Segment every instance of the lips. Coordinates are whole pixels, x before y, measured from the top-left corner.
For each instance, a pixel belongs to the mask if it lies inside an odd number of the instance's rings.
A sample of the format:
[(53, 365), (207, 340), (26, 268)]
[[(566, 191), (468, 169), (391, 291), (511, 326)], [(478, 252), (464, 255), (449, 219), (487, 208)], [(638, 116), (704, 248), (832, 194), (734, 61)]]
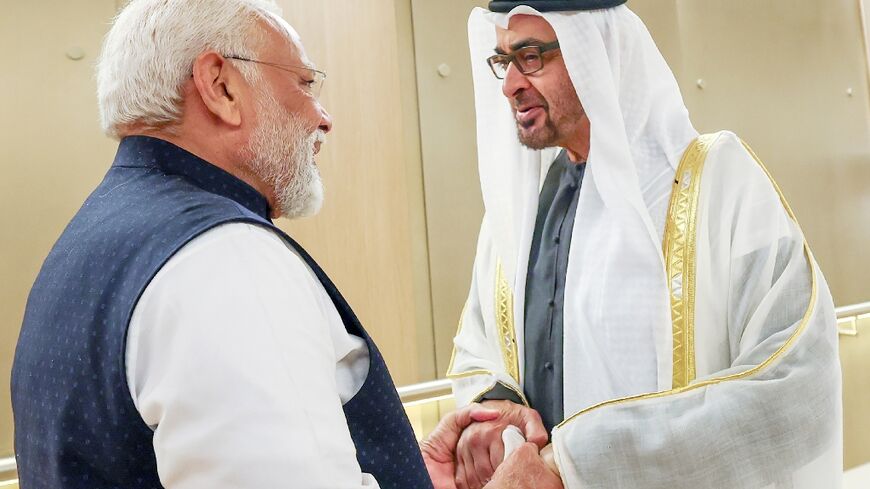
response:
[(529, 106), (522, 108), (518, 108), (516, 112), (516, 119), (518, 123), (524, 126), (528, 126), (534, 123), (535, 119), (540, 115), (544, 113), (544, 108), (541, 106)]
[(320, 152), (321, 146), (325, 141), (326, 133), (322, 130), (319, 129), (313, 133), (314, 139), (314, 154), (316, 155)]

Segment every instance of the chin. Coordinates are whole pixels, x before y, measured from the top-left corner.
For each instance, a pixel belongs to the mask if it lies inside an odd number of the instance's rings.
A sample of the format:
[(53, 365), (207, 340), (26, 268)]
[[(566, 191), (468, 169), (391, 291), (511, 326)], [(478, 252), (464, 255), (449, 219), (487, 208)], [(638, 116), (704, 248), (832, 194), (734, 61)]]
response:
[(555, 146), (553, 142), (547, 139), (536, 138), (532, 137), (520, 137), (520, 143), (524, 146), (530, 149), (535, 150), (541, 150)]
[(314, 216), (321, 210), (324, 199), (324, 191), (322, 183), (319, 180), (312, 182), (302, 191), (297, 187), (288, 189), (280, 203), (281, 216), (288, 219), (294, 219)]
[(554, 134), (550, 131), (548, 127), (528, 129), (522, 127), (518, 127), (518, 133), (517, 133), (520, 143), (530, 149), (536, 150), (540, 150), (556, 146)]

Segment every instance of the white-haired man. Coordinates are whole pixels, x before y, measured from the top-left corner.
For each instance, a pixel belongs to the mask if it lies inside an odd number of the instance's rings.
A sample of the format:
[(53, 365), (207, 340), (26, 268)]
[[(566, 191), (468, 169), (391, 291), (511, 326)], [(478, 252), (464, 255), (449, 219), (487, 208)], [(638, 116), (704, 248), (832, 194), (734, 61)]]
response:
[[(322, 187), (314, 158), (332, 123), (317, 98), (324, 76), (309, 60), (298, 36), (280, 16), (275, 3), (265, 0), (132, 0), (117, 17), (105, 41), (98, 69), (99, 100), (105, 132), (121, 140), (113, 165), (50, 251), (30, 294), (14, 363), (12, 383), (18, 469), (22, 489), (194, 488), (424, 488), (433, 486), (399, 398), (378, 350), (327, 276), (305, 251), (272, 224), (270, 218), (311, 215), (321, 206)], [(491, 419), (499, 413), (475, 409), (450, 415), (423, 449), (437, 482), (453, 481), (453, 452), (460, 429), (474, 419)]]
[[(538, 410), (553, 442), (541, 452), (568, 488), (837, 488), (842, 469), (840, 387), (836, 329), (831, 296), (790, 209), (752, 152), (732, 132), (699, 136), (691, 124), (675, 79), (641, 21), (619, 0), (491, 1), (490, 12), (477, 8), (468, 20), (476, 99), (481, 183), (486, 211), (480, 235), (471, 290), (455, 341), (455, 355), (449, 372), (459, 404), (512, 402)], [(458, 441), (457, 486), (480, 488), (492, 474), (518, 470), (511, 460), (501, 465), (503, 420), (472, 424)]]

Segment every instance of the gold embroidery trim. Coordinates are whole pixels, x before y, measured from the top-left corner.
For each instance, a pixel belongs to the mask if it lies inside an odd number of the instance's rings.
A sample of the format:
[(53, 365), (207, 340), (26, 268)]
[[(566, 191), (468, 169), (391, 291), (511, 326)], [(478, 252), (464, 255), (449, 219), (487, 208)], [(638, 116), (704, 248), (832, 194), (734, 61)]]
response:
[(446, 374), (446, 378), (455, 378), (466, 377), (482, 373), (491, 373), (485, 370), (476, 370), (455, 374), (453, 371), (456, 354), (455, 338), (458, 337), (462, 329), (463, 320), (467, 309), (468, 302), (466, 301), (461, 311), (454, 337), (454, 344), (452, 350), (451, 355)]
[[(512, 293), (503, 273), (500, 260), (496, 268), (496, 286), (495, 291), (496, 303), (495, 312), (497, 328), (499, 335), (499, 343), (507, 373), (518, 383), (518, 357), (513, 318), (513, 304)], [(452, 379), (457, 379), (471, 377), (479, 375), (487, 375), (496, 376), (494, 372), (486, 369), (476, 369), (463, 372), (453, 373), (456, 354), (456, 348), (455, 343), (448, 367), (446, 377)], [(520, 390), (513, 386), (498, 382), (517, 394), (528, 407), (529, 404), (525, 396)], [(462, 311), (457, 328), (456, 336), (460, 334), (467, 306), (467, 302)], [(488, 388), (473, 397), (476, 401), (492, 389)], [(509, 337), (511, 348), (506, 347), (508, 342), (504, 340), (506, 333)]]
[(495, 303), (495, 316), (498, 335), (497, 340), (500, 346), (506, 371), (519, 386), (519, 376), (518, 355), (515, 331), (513, 309), (513, 295), (509, 284), (504, 275), (500, 258), (496, 266)]
[[(758, 365), (745, 371), (725, 376), (712, 378), (682, 387), (664, 391), (633, 396), (605, 401), (582, 410), (574, 414), (555, 427), (554, 431), (558, 429), (582, 415), (605, 407), (637, 401), (671, 396), (703, 388), (724, 382), (742, 379), (756, 374), (771, 365), (792, 348), (794, 344), (804, 332), (814, 312), (818, 294), (817, 273), (813, 265), (814, 259), (808, 244), (804, 238), (803, 247), (805, 256), (811, 272), (811, 294), (806, 312), (792, 335), (773, 354)], [(765, 173), (779, 196), (781, 201), (789, 216), (800, 229), (800, 225), (780, 189), (756, 154), (745, 143), (741, 142)]]
[[(476, 369), (458, 373), (453, 373), (454, 364), (456, 353), (456, 346), (454, 346), (450, 362), (448, 366), (446, 377), (452, 379), (457, 379), (471, 377), (479, 375), (488, 375), (497, 377), (492, 371), (484, 369)], [(527, 407), (529, 403), (523, 392), (514, 386), (498, 381), (496, 383), (502, 385), (516, 394)], [(462, 323), (467, 306), (467, 302), (462, 311), (457, 328), (456, 336), (458, 336), (462, 328)], [(482, 397), (492, 389), (491, 387), (480, 392), (473, 397), (473, 402), (479, 402)], [(497, 275), (504, 279), (499, 264)], [(513, 325), (511, 319), (511, 330), (513, 333)], [(510, 299), (511, 304), (512, 306), (512, 299)], [(516, 358), (516, 353), (513, 354)]]
[(694, 316), (695, 290), (695, 243), (698, 205), (702, 170), (707, 154), (717, 138), (718, 134), (701, 136), (693, 142), (684, 154), (676, 172), (663, 241), (663, 253), (670, 296), (670, 305), (673, 328), (673, 363), (672, 388), (684, 387), (695, 379)]
[(445, 376), (450, 379), (456, 379), (470, 377), (478, 375), (495, 375), (494, 373), (488, 370), (482, 369), (476, 369), (457, 373), (449, 373)]
[[(489, 375), (496, 376), (492, 371), (485, 369), (475, 369), (462, 372), (453, 373), (456, 354), (456, 345), (454, 344), (450, 361), (447, 370), (446, 377), (450, 379), (456, 379), (470, 377), (478, 375)], [(468, 303), (466, 302), (461, 312), (454, 338), (459, 336), (462, 329), (463, 320), (467, 309)]]
[[(531, 407), (526, 397), (523, 392), (517, 388), (513, 386), (497, 380), (496, 385), (501, 385), (516, 394), (526, 407)], [(484, 395), (485, 395), (495, 388), (495, 385), (482, 391), (472, 398), (472, 402), (481, 402)]]

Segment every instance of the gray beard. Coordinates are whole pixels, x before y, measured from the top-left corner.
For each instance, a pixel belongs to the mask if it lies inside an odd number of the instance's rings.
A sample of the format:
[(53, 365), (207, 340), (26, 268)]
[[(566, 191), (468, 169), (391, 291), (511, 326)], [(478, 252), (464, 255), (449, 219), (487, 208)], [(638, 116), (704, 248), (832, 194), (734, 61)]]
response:
[(522, 128), (518, 123), (517, 134), (520, 143), (530, 149), (536, 150), (540, 150), (552, 147), (557, 146), (556, 142), (558, 139), (558, 131), (547, 113), (547, 118), (544, 127), (534, 134), (526, 136), (522, 133)]
[(318, 212), (322, 206), (324, 191), (319, 171), (314, 161), (314, 143), (323, 140), (325, 134), (319, 129), (309, 133), (305, 123), (299, 115), (284, 110), (270, 92), (262, 89), (258, 95), (257, 107), (260, 119), (252, 134), (248, 149), (251, 171), (273, 191), (276, 199), (276, 205), (280, 215), (289, 219), (312, 216)]

